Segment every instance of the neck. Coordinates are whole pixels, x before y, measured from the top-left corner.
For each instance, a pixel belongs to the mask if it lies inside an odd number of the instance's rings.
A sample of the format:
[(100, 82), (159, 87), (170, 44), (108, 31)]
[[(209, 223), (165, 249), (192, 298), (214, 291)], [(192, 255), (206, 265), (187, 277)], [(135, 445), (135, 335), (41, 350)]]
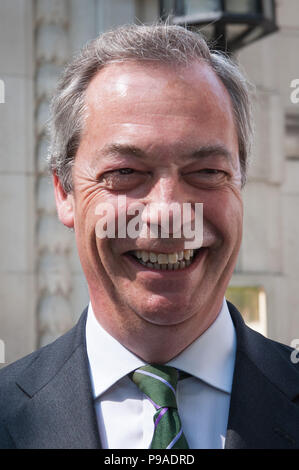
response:
[(138, 315), (133, 316), (134, 320), (129, 322), (123, 320), (130, 318), (129, 312), (124, 311), (120, 306), (108, 315), (103, 315), (104, 307), (101, 303), (95, 302), (95, 299), (91, 299), (93, 309), (96, 319), (106, 331), (125, 347), (144, 361), (148, 363), (166, 363), (178, 355), (207, 330), (216, 319), (221, 309), (223, 299), (216, 304), (207, 306), (202, 308), (186, 321), (173, 325), (160, 325), (149, 322), (145, 320)]

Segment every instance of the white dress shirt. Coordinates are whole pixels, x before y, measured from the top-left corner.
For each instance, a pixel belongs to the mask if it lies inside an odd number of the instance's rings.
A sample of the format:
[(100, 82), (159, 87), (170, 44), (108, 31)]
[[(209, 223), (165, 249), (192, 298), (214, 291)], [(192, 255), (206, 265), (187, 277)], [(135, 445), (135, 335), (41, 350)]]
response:
[[(184, 433), (189, 445), (190, 449), (224, 449), (234, 368), (236, 345), (236, 337), (234, 327), (224, 298), (221, 311), (212, 325), (186, 349), (167, 364), (189, 373), (192, 377), (179, 381), (177, 388), (177, 403)], [(150, 445), (154, 428), (153, 417), (156, 410), (150, 402), (129, 378), (128, 374), (145, 363), (117, 341), (104, 330), (95, 317), (91, 304), (89, 304), (86, 328), (86, 338), (91, 380), (95, 403), (95, 407), (102, 447), (108, 449), (147, 449)]]

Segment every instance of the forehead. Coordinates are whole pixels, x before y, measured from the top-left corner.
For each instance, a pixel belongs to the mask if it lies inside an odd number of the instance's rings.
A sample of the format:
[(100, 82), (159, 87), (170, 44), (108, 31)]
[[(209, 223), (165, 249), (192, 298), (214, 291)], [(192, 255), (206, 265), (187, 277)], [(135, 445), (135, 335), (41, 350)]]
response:
[(187, 146), (214, 145), (225, 145), (230, 153), (237, 153), (237, 137), (230, 97), (222, 82), (208, 64), (199, 61), (187, 66), (176, 66), (150, 62), (126, 62), (110, 64), (97, 73), (87, 88), (86, 97), (87, 116), (81, 142), (81, 147), (87, 145), (91, 148), (102, 148), (105, 144), (122, 142), (144, 148), (155, 148), (157, 153), (176, 153)]
[[(202, 61), (197, 61), (187, 66), (141, 61), (127, 61), (107, 65), (94, 76), (86, 91), (86, 106), (95, 110), (106, 105), (113, 106), (125, 104), (129, 100), (135, 100), (136, 104), (140, 103), (149, 102), (158, 106), (164, 101), (175, 99), (174, 103), (182, 106), (187, 103), (197, 105), (201, 102), (208, 101), (215, 107), (225, 107), (226, 112), (231, 112), (231, 101), (228, 93), (224, 85), (209, 65)], [(154, 100), (159, 95), (159, 102)]]

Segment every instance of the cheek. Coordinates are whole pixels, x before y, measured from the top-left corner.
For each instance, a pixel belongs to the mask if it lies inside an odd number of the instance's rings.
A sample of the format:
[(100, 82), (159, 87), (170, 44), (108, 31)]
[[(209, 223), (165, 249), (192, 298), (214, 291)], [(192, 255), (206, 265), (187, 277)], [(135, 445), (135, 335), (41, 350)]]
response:
[(219, 236), (227, 243), (235, 243), (242, 235), (243, 213), (243, 204), (240, 191), (223, 191), (220, 193), (214, 194), (205, 202), (203, 207), (204, 219), (217, 231)]
[(128, 211), (129, 199), (125, 196), (117, 196), (117, 197), (109, 195), (109, 198), (98, 198), (93, 208), (94, 216), (93, 224), (96, 241), (98, 247), (103, 252), (103, 256), (105, 256), (105, 252), (109, 253), (113, 250), (116, 254), (122, 252), (128, 236), (127, 229), (128, 225), (128, 221), (132, 216), (127, 215)]

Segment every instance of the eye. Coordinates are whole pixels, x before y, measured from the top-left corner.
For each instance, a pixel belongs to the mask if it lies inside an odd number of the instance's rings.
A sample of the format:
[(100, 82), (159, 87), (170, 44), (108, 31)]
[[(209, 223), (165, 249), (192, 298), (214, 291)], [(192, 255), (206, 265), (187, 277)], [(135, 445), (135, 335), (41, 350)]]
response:
[(229, 175), (226, 171), (218, 169), (208, 168), (204, 168), (199, 170), (190, 172), (190, 173), (184, 175), (184, 179), (190, 184), (194, 186), (212, 188), (224, 184), (227, 180)]
[(135, 170), (134, 170), (130, 168), (123, 168), (115, 171), (118, 172), (122, 175), (129, 175), (133, 173), (134, 173)]
[(114, 191), (122, 191), (134, 189), (137, 186), (145, 182), (148, 176), (146, 172), (138, 171), (131, 168), (120, 168), (118, 169), (109, 171), (103, 174), (99, 179), (99, 183), (108, 189)]
[(218, 179), (222, 177), (227, 176), (227, 172), (226, 172), (222, 170), (209, 168), (204, 168), (206, 169), (202, 169), (195, 172), (195, 175), (202, 177)]
[(199, 170), (198, 173), (204, 173), (208, 174), (215, 175), (225, 174), (225, 172), (221, 170), (213, 169), (202, 169), (204, 170)]

